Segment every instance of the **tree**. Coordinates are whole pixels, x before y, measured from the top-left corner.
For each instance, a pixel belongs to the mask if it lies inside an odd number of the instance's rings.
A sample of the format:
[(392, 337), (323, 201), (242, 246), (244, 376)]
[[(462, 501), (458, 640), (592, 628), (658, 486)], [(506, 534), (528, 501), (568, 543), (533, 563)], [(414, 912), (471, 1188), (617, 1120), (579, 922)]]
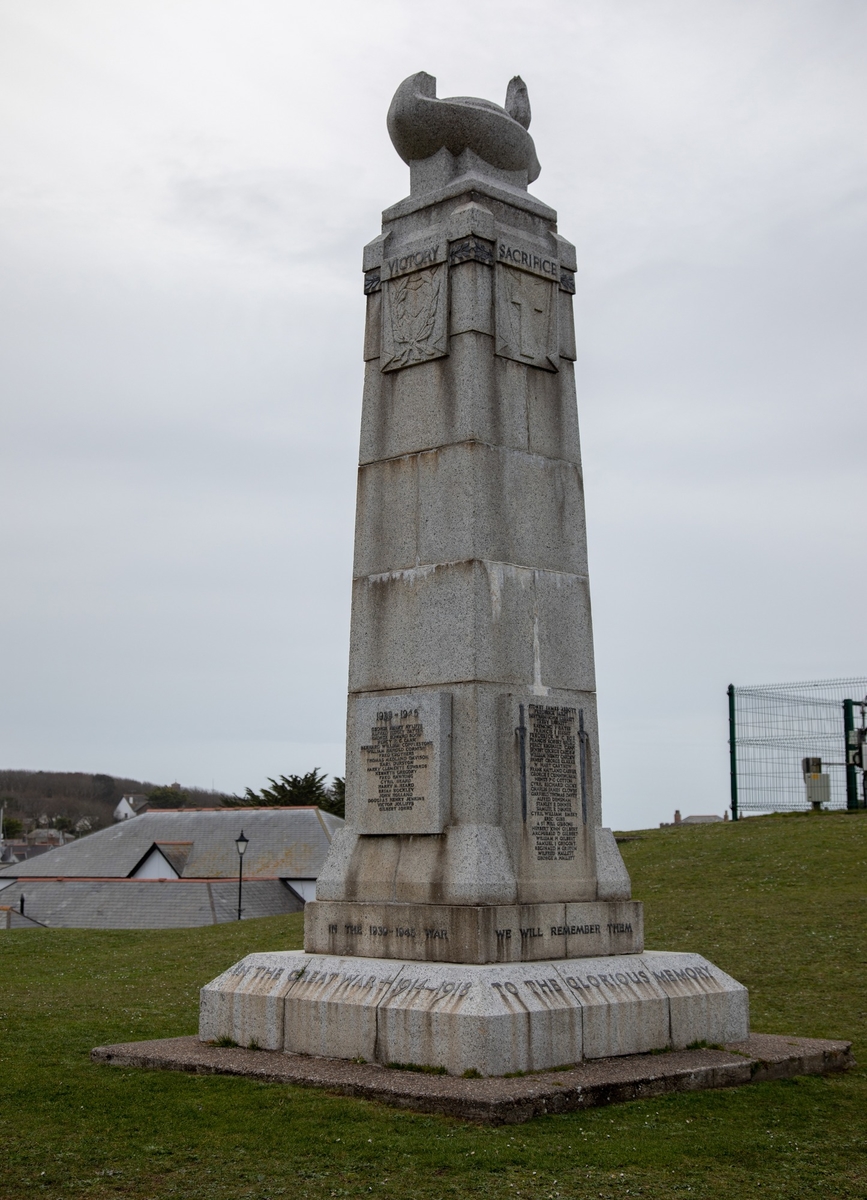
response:
[(23, 833), (23, 824), (21, 820), (11, 817), (4, 817), (3, 822), (3, 834), (6, 839), (16, 839)]
[(179, 785), (168, 785), (155, 788), (148, 793), (148, 802), (153, 808), (174, 809), (183, 807), (188, 799), (188, 793), (180, 789)]
[(330, 787), (327, 792), (328, 800), (325, 804), (320, 805), (324, 810), (345, 819), (345, 778), (337, 776), (335, 776)]
[(331, 789), (325, 787), (326, 775), (315, 768), (303, 775), (280, 776), (278, 781), (269, 777), (270, 786), (258, 793), (247, 787), (244, 796), (225, 797), (224, 805), (229, 807), (317, 806), (326, 811), (343, 816), (343, 780), (336, 777)]
[(115, 781), (112, 776), (105, 774), (93, 774), (93, 795), (96, 800), (108, 803), (113, 800), (115, 793)]

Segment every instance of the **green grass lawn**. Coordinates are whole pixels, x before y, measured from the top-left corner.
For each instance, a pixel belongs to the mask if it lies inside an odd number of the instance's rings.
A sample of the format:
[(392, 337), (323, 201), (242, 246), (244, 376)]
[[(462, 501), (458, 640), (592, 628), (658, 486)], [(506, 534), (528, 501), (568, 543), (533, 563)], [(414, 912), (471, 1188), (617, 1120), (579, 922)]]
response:
[[(243, 1197), (525, 1197), (867, 1197), (867, 1072), (861, 1065), (845, 1076), (784, 1081), (727, 1091), (695, 1093), (535, 1120), (519, 1127), (485, 1128), (280, 1084), (93, 1066), (87, 1055), (98, 1044), (195, 1032), (198, 988), (247, 952), (300, 947), (302, 918), (290, 917), (174, 932), (10, 931), (0, 932), (0, 1089), (0, 1197), (238, 1198)], [(757, 818), (730, 824), (647, 831), (622, 846), (637, 897), (646, 902), (647, 947), (701, 952), (750, 988), (755, 1031), (853, 1039), (858, 1060), (867, 1063), (867, 946), (867, 813)]]

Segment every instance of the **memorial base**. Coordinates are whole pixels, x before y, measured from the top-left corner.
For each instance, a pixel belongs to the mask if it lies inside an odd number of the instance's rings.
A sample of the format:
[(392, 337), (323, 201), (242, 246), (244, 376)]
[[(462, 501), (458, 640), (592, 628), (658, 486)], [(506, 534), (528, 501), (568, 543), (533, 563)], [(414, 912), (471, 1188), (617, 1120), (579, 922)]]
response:
[(485, 964), (633, 954), (643, 951), (643, 905), (637, 901), (612, 901), (481, 906), (311, 901), (305, 906), (305, 950), (309, 953), (447, 963)]
[(698, 955), (659, 952), (531, 963), (468, 965), (320, 955), (292, 951), (249, 955), (201, 990), (199, 1038), (205, 1042), (230, 1041), (241, 1046), (342, 1059), (433, 1068), (455, 1075), (496, 1076), (561, 1067), (587, 1060), (682, 1048), (701, 1042), (716, 1045), (745, 1039), (749, 1033), (748, 996), (743, 986)]

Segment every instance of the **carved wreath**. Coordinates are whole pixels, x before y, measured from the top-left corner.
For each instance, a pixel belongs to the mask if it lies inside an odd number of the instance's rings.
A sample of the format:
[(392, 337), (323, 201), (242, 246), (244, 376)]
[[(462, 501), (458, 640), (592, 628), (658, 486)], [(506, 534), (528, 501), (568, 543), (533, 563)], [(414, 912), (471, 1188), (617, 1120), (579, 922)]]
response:
[(392, 298), (392, 326), (395, 348), (394, 363), (398, 366), (430, 357), (434, 352), (428, 344), (435, 329), (441, 280), (438, 271), (430, 270), (409, 275), (396, 282)]

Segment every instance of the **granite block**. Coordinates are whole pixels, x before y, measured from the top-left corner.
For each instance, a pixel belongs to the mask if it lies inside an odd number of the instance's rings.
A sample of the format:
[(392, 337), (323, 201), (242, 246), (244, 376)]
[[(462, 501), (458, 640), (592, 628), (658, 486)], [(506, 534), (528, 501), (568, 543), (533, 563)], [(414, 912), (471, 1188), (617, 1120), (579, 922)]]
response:
[(491, 267), (477, 261), (467, 261), (450, 267), (450, 332), (452, 336), (472, 331), (493, 336), (493, 306), (492, 273)]
[(442, 895), (445, 902), (453, 905), (512, 904), (517, 898), (517, 884), (502, 828), (498, 825), (461, 823), (453, 825), (447, 830), (447, 850), (444, 863)]
[(579, 575), (587, 575), (586, 538), (582, 484), (579, 468), (574, 464), (501, 447), (468, 442), (418, 457), (417, 544), (414, 562), (427, 563), (457, 561), (472, 558)]
[(500, 1075), (516, 1071), (540, 1070), (581, 1059), (582, 1011), (553, 969), (539, 964), (524, 964), (518, 971), (513, 967), (470, 968), (452, 965), (435, 965), (413, 970), (406, 967), (380, 1004), (378, 1015), (380, 1055), (383, 1061), (445, 1068), (449, 1074), (460, 1075), (471, 1069), (483, 1075)]
[(448, 356), (383, 375), (374, 362), (366, 366), (359, 462), (363, 464), (472, 440), (527, 450), (527, 418), (523, 394), (518, 397), (518, 404), (510, 404), (496, 386), (491, 336), (470, 330), (450, 337)]
[(528, 434), (528, 450), (534, 454), (567, 459), (580, 465), (581, 457), (573, 363), (562, 357), (559, 361), (560, 368), (556, 375), (532, 371), (527, 388), (526, 399)]
[(333, 833), (330, 848), (316, 881), (316, 897), (320, 900), (340, 900), (346, 898), (346, 883), (353, 857), (359, 838), (357, 831), (351, 824), (346, 824)]
[(389, 961), (325, 956), (308, 956), (298, 953), (305, 959), (303, 970), (284, 999), (284, 1052), (372, 1060), (377, 1057), (377, 1006), (404, 969), (404, 964)]
[(378, 369), (378, 362), (381, 352), (382, 326), (382, 292), (379, 290), (370, 294), (366, 298), (366, 314), (364, 340), (363, 357), (365, 363), (375, 361)]
[(344, 890), (339, 899), (363, 900), (368, 903), (389, 902), (395, 899), (395, 882), (403, 841), (398, 835), (369, 837), (359, 835), (353, 847), (353, 851), (344, 875)]
[(628, 900), (631, 895), (631, 882), (613, 833), (610, 829), (597, 826), (593, 831), (595, 843), (595, 856), (598, 888), (597, 895), (600, 900)]
[[(473, 1070), (488, 1075), (543, 1069), (580, 1061), (680, 1048), (688, 1035), (695, 1042), (709, 1042), (725, 1030), (746, 1036), (745, 989), (698, 955), (651, 953), (579, 960), (504, 962), (485, 966), (290, 952), (272, 955), (252, 955), (202, 990), (202, 1040), (230, 1037), (274, 1049), (282, 1044), (275, 1027), (283, 1014), (282, 1048), (287, 1052), (446, 1068), (451, 1075)], [(234, 997), (222, 1010), (213, 1003), (219, 995)]]
[(453, 242), (467, 237), (476, 236), (492, 242), (495, 236), (495, 223), (491, 209), (475, 202), (471, 202), (464, 204), (460, 204), (451, 211), (448, 222), (447, 232), (449, 241)]
[(639, 956), (629, 956), (576, 960), (553, 964), (583, 1010), (584, 1057), (588, 1059), (643, 1053), (670, 1046), (668, 998)]
[(350, 652), (350, 691), (357, 692), (433, 687), (478, 680), (498, 681), (507, 686), (527, 685), (540, 689), (594, 690), (595, 683), (587, 577), (472, 560), (391, 572), (354, 581)]
[[(455, 963), (532, 962), (584, 956), (623, 955), (624, 946), (633, 956), (643, 948), (642, 918), (640, 902), (473, 905), (469, 904), (336, 902), (318, 901), (308, 903), (305, 910), (305, 947), (308, 952)], [(632, 925), (633, 933), (615, 933), (618, 927)]]
[(669, 998), (672, 1046), (679, 1049), (700, 1042), (719, 1044), (741, 1040), (749, 1034), (749, 1002), (747, 988), (697, 954), (645, 951), (641, 959), (654, 981)]
[(368, 464), (360, 467), (356, 516), (356, 556), (353, 571), (355, 578), (426, 565), (478, 559), (583, 575), (587, 573), (585, 521), (581, 477), (576, 464), (475, 442), (466, 442), (419, 454)]
[[(572, 296), (568, 292), (559, 291), (559, 356), (563, 359), (573, 362), (577, 359), (577, 351), (575, 335)], [(561, 369), (565, 365), (561, 363)]]
[(359, 468), (357, 491), (353, 577), (357, 578), (415, 566), (419, 563), (418, 546), (418, 477), (419, 455), (406, 455), (401, 457), (364, 465)]
[[(725, 1028), (742, 1035), (747, 1025), (744, 990), (698, 955), (651, 953), (586, 959), (477, 965), (285, 952), (280, 955), (253, 955), (203, 989), (200, 1034), (203, 1041), (236, 1034), (271, 1048), (281, 1043), (273, 1028), (282, 1011), (284, 1052), (442, 1068), (457, 1076), (469, 1070), (495, 1075), (567, 1065), (575, 1062), (677, 1048), (689, 1033), (693, 1042), (712, 1042)], [(231, 1024), (220, 1023), (213, 998), (233, 992)]]
[(497, 960), (496, 920), (499, 909), (494, 906), (487, 907), (432, 904), (415, 905), (409, 904), (334, 903), (317, 901), (305, 908), (305, 949), (311, 953), (327, 953), (429, 962), (480, 962)]
[(643, 922), (643, 906), (640, 902), (628, 900), (616, 902), (565, 904), (565, 923), (567, 927), (566, 957), (573, 958), (641, 953), (644, 945)]
[(229, 1039), (242, 1046), (257, 1046), (262, 1049), (279, 1050), (283, 1048), (283, 999), (295, 981), (300, 951), (250, 954), (200, 990), (200, 1038), (205, 1041)]

